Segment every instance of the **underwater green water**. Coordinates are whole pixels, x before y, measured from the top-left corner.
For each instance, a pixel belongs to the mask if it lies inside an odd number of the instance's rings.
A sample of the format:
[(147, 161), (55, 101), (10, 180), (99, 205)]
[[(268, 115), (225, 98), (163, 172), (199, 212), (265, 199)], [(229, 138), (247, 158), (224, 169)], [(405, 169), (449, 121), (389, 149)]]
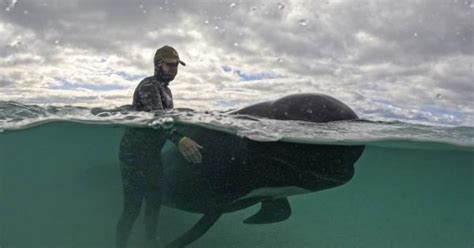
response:
[[(342, 186), (314, 193), (289, 197), (293, 213), (288, 221), (267, 225), (246, 225), (241, 222), (258, 210), (257, 206), (225, 215), (200, 239), (188, 247), (194, 248), (215, 247), (335, 247), (474, 247), (474, 152), (472, 147), (465, 147), (406, 141), (395, 142), (369, 142), (362, 156), (355, 166), (355, 177), (349, 182)], [(118, 156), (118, 145), (124, 130), (123, 126), (83, 124), (64, 122), (54, 122), (27, 129), (0, 132), (0, 248), (42, 247), (85, 248), (114, 246), (115, 227), (121, 210), (122, 194)], [(190, 227), (199, 219), (200, 215), (163, 207), (158, 235), (163, 242), (172, 240)], [(143, 247), (144, 228), (141, 219), (134, 226), (130, 247)]]

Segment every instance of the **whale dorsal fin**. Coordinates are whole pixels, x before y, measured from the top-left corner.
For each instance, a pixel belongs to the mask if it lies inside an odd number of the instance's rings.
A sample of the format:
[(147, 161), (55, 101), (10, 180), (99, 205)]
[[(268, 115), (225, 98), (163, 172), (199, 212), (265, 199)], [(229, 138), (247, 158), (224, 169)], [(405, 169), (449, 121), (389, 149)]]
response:
[(291, 208), (287, 198), (280, 198), (278, 199), (266, 200), (262, 201), (260, 210), (255, 214), (244, 220), (243, 223), (250, 224), (267, 224), (279, 222), (283, 221), (289, 218), (291, 214)]

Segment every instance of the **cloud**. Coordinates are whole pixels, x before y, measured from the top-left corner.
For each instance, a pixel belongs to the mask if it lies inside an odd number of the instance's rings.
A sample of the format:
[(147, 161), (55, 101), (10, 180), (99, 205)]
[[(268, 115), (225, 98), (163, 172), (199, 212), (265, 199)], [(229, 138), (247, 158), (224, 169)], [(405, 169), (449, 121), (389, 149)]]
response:
[(176, 106), (206, 109), (233, 108), (294, 93), (309, 92), (329, 94), (347, 103), (363, 117), (374, 119), (394, 119), (417, 122), (474, 126), (473, 92), (474, 30), (474, 5), (472, 1), (421, 0), (387, 1), (374, 0), (360, 1), (307, 0), (270, 2), (266, 1), (198, 1), (186, 0), (170, 1), (82, 0), (14, 1), (10, 0), (0, 3), (0, 98), (28, 103), (71, 104), (90, 106), (115, 106), (130, 103), (134, 88), (141, 78), (153, 73), (153, 53), (159, 47), (166, 44), (174, 46), (188, 66), (181, 67), (178, 77), (171, 83)]

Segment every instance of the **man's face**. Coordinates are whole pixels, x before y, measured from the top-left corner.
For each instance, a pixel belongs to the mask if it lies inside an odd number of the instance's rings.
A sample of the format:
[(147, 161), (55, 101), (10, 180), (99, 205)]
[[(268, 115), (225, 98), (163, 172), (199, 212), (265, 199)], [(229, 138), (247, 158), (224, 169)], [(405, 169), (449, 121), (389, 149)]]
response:
[(173, 80), (177, 74), (178, 70), (178, 63), (162, 63), (161, 65), (162, 71), (168, 79)]

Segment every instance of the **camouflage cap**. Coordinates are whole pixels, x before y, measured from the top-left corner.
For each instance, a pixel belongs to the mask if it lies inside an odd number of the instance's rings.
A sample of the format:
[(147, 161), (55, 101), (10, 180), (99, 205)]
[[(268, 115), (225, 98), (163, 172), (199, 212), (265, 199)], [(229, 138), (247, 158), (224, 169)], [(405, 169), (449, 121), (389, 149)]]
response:
[(186, 65), (184, 62), (179, 59), (179, 56), (176, 50), (173, 48), (169, 46), (165, 45), (157, 50), (154, 57), (155, 64), (156, 62), (175, 63), (179, 63), (184, 66)]

